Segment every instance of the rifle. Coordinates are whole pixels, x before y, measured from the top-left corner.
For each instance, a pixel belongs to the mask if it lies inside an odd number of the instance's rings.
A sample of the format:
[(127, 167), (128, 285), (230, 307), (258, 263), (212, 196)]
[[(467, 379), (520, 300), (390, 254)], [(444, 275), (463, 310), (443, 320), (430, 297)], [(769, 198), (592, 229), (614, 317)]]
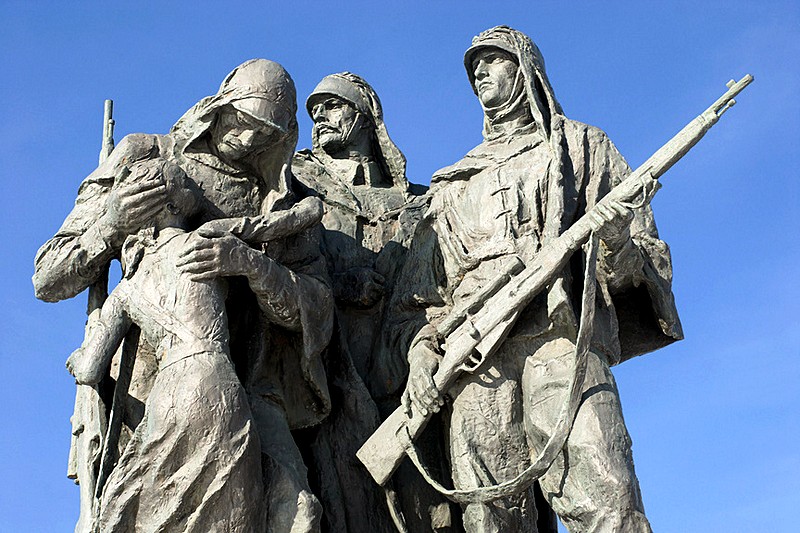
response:
[[(591, 213), (601, 206), (614, 202), (628, 204), (642, 194), (642, 203), (649, 202), (660, 187), (659, 178), (691, 149), (735, 102), (734, 98), (754, 79), (749, 73), (737, 82), (729, 81), (727, 91), (707, 109), (693, 120), (562, 234), (538, 252), (531, 262), (515, 274), (515, 267), (502, 273), (498, 280), (507, 280), (501, 288), (482, 301), (473, 301), (457, 309), (441, 323), (447, 325), (436, 329), (446, 334), (443, 358), (433, 378), (437, 391), (448, 391), (462, 372), (473, 372), (501, 345), (519, 314), (551, 281), (566, 265), (573, 253), (590, 239), (592, 231)], [(430, 416), (418, 412), (412, 403), (410, 416), (402, 405), (389, 416), (357, 452), (357, 456), (378, 484), (384, 485), (413, 446), (413, 442), (425, 427)]]
[(103, 135), (101, 150), (99, 156), (99, 164), (101, 165), (108, 157), (114, 149), (114, 128), (115, 122), (113, 118), (113, 101), (107, 98), (104, 102), (104, 112)]
[[(77, 385), (74, 412), (71, 418), (72, 426), (72, 435), (67, 475), (80, 486), (80, 513), (75, 532), (89, 531), (93, 526), (95, 502), (101, 463), (107, 447), (103, 444), (107, 441), (108, 425), (107, 405), (101, 393), (103, 383), (96, 385)], [(87, 329), (98, 319), (99, 311), (108, 295), (108, 266), (102, 272), (98, 280), (89, 287), (87, 306)], [(98, 164), (102, 165), (114, 149), (114, 138), (113, 101), (106, 99), (104, 103), (103, 134), (101, 147)]]

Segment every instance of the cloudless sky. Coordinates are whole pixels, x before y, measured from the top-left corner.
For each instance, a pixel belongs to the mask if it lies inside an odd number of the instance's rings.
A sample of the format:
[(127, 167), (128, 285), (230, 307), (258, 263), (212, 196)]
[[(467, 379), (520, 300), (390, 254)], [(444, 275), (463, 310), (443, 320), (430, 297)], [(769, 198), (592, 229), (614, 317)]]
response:
[(800, 5), (797, 1), (540, 2), (23, 2), (0, 0), (0, 195), (0, 242), (2, 246), (0, 308), (0, 532), (71, 532), (78, 513), (78, 489), (65, 477), (74, 387), (63, 361), (82, 341), (86, 295), (53, 305), (36, 301), (30, 280), (36, 249), (54, 234), (72, 207), (80, 181), (95, 168), (101, 139), (103, 99), (115, 99), (116, 141), (131, 132), (164, 133), (196, 101), (215, 92), (228, 71), (253, 56), (282, 62), (294, 78), (299, 93), (300, 148), (310, 145), (310, 123), (302, 102), (323, 75), (348, 69), (365, 77), (382, 97), (388, 130), (407, 157), (410, 180), (426, 184), (434, 170), (454, 162), (481, 141), (482, 113), (465, 75), (461, 58), (473, 35), (496, 24), (508, 24), (530, 35), (542, 50), (553, 87), (568, 117), (602, 127), (634, 168), (723, 93), (727, 80), (751, 73), (757, 79), (706, 138), (663, 178), (664, 187), (654, 202), (658, 226), (674, 257), (674, 290), (687, 339), (615, 368), (647, 513), (656, 532), (793, 532), (800, 503), (800, 345), (798, 269), (800, 262), (798, 168), (800, 136)]

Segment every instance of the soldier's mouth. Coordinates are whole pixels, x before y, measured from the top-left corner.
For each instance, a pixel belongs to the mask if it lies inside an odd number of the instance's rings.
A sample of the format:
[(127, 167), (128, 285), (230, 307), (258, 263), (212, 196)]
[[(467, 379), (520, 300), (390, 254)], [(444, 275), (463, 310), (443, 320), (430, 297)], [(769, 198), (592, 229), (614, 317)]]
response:
[(239, 151), (242, 149), (242, 145), (238, 143), (232, 142), (228, 140), (224, 140), (223, 143), (227, 145), (234, 150)]

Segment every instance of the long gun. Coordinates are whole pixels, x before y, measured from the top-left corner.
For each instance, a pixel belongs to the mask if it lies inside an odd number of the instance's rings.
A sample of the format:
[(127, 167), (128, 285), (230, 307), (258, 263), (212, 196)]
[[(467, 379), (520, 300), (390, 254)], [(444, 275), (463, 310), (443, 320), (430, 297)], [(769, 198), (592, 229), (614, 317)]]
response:
[[(76, 397), (74, 411), (72, 418), (72, 439), (68, 467), (68, 477), (75, 480), (80, 487), (80, 514), (75, 530), (78, 533), (91, 530), (93, 526), (94, 511), (99, 474), (107, 448), (108, 417), (107, 406), (100, 391), (101, 385), (79, 385), (76, 389)], [(106, 267), (99, 278), (89, 287), (87, 306), (88, 326), (95, 318), (108, 295), (108, 267)], [(113, 101), (108, 99), (104, 101), (103, 131), (101, 149), (99, 153), (99, 165), (103, 164), (114, 149), (114, 140)]]
[[(508, 280), (503, 286), (483, 302), (473, 302), (456, 310), (443, 321), (447, 335), (444, 347), (444, 356), (433, 378), (437, 391), (448, 391), (462, 372), (472, 372), (501, 345), (520, 312), (539, 294), (566, 265), (570, 258), (590, 237), (592, 229), (591, 214), (601, 206), (614, 202), (629, 203), (641, 195), (644, 201), (650, 201), (660, 186), (658, 179), (691, 149), (735, 102), (734, 98), (754, 79), (749, 73), (738, 82), (728, 81), (728, 91), (706, 110), (691, 122), (610, 192), (560, 236), (543, 248), (528, 265), (515, 274), (516, 266), (501, 274), (500, 280)], [(384, 485), (402, 461), (415, 440), (425, 427), (430, 415), (422, 415), (412, 404), (410, 417), (403, 406), (397, 408), (382, 424), (357, 452), (357, 456), (378, 484)]]
[(113, 118), (113, 101), (107, 98), (104, 103), (103, 135), (101, 149), (99, 155), (99, 165), (102, 165), (105, 160), (106, 160), (113, 150), (115, 145), (114, 140), (114, 130), (115, 122)]

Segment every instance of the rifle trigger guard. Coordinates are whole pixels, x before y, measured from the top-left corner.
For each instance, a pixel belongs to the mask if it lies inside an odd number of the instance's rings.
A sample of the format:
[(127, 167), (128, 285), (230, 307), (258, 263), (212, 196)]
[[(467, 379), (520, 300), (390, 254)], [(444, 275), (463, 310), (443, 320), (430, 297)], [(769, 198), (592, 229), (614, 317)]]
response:
[(461, 364), (459, 368), (464, 372), (473, 373), (480, 367), (484, 360), (484, 356), (477, 350), (473, 350), (472, 354), (470, 355), (468, 359)]

